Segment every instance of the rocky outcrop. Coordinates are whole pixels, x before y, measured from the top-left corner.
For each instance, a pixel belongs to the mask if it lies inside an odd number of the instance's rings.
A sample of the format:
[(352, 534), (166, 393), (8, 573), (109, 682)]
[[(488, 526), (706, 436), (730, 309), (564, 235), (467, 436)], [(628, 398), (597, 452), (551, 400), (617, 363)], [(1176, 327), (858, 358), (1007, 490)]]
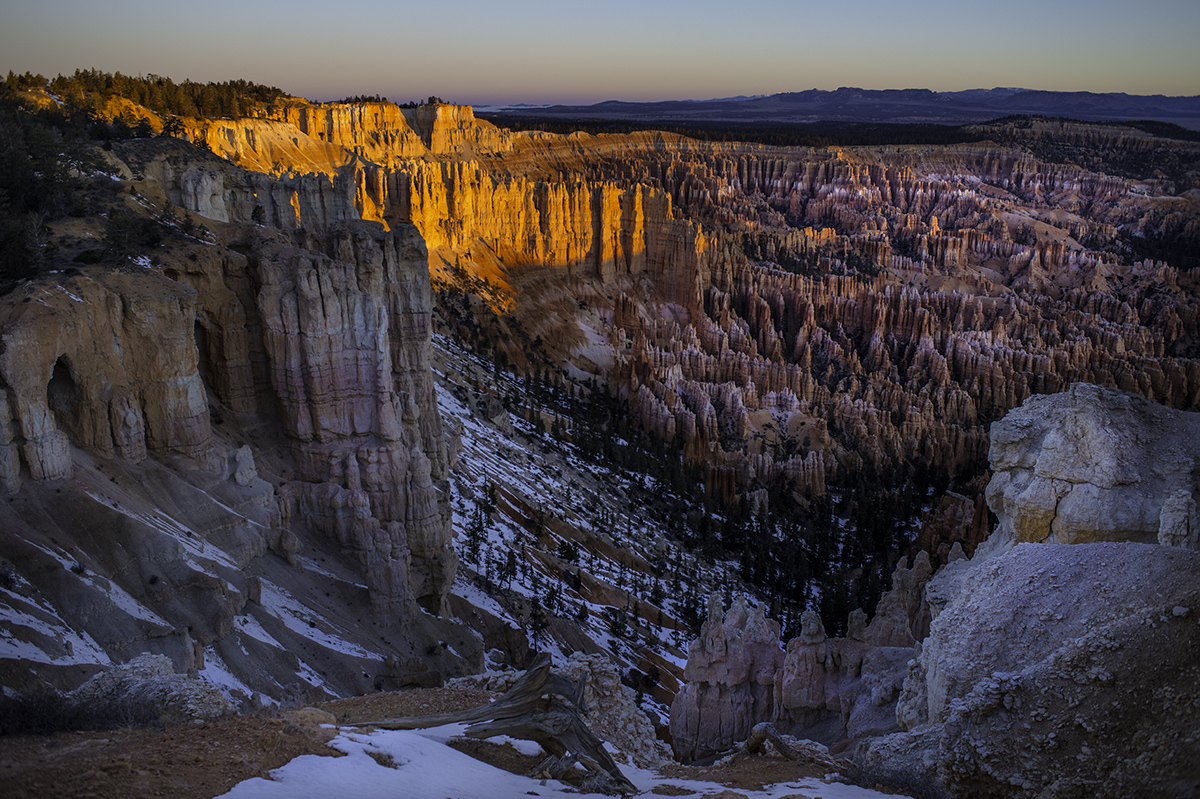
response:
[(957, 595), (936, 618), (900, 699), (901, 719), (913, 731), (861, 747), (855, 759), (869, 769), (931, 771), (956, 796), (1065, 796), (1186, 795), (1200, 786), (1200, 732), (1195, 723), (1200, 677), (1191, 654), (1200, 642), (1200, 630), (1192, 617), (1198, 613), (1200, 554), (1171, 547), (1126, 543), (1035, 545), (1025, 543), (972, 569)]
[[(1001, 524), (970, 562), (956, 556), (924, 586), (930, 629), (909, 665), (895, 713), (905, 732), (861, 743), (854, 759), (871, 779), (938, 784), (955, 796), (1182, 796), (1200, 788), (1200, 771), (1194, 767), (1200, 747), (1198, 671), (1191, 665), (1200, 634), (1192, 618), (1200, 600), (1200, 554), (1158, 530), (1187, 528), (1195, 446), (1193, 417), (1114, 390), (1076, 384), (1066, 394), (1034, 398), (993, 426), (992, 465), (995, 473), (988, 494)], [(1082, 495), (1056, 513), (1037, 499), (1049, 493), (1058, 502), (1078, 489)]]
[(654, 726), (645, 712), (638, 706), (634, 691), (622, 683), (619, 671), (609, 658), (603, 655), (586, 655), (576, 652), (563, 665), (562, 674), (576, 684), (583, 686), (582, 698), (589, 708), (586, 718), (588, 725), (604, 740), (616, 746), (640, 768), (655, 768), (670, 757), (667, 748), (656, 736)]
[(184, 122), (185, 133), (192, 142), (202, 142), (207, 148), (247, 169), (268, 173), (333, 171), (356, 158), (388, 168), (406, 160), (435, 156), (464, 156), (509, 151), (514, 134), (475, 118), (471, 107), (436, 103), (406, 109), (388, 102), (366, 103), (294, 104), (276, 109), (270, 119), (189, 119)]
[(136, 463), (148, 455), (188, 455), (205, 469), (217, 469), (223, 457), (215, 448), (201, 367), (210, 375), (216, 395), (225, 406), (241, 412), (274, 412), (291, 446), (296, 480), (281, 488), (280, 525), (312, 525), (358, 553), (376, 608), (383, 613), (406, 615), (413, 598), (439, 613), (455, 569), (445, 492), (447, 456), (430, 375), (430, 293), (424, 246), (412, 227), (391, 233), (367, 226), (343, 228), (309, 244), (320, 249), (296, 247), (265, 233), (249, 242), (254, 268), (240, 254), (185, 260), (165, 273), (134, 274), (100, 270), (54, 285), (28, 287), (29, 302), (10, 302), (0, 355), (0, 380), (6, 388), (8, 485), (15, 489), (23, 473), (34, 480), (60, 479), (72, 474), (72, 446)]
[(677, 219), (670, 196), (646, 186), (623, 187), (611, 182), (550, 183), (484, 170), (478, 162), (454, 162), (412, 163), (397, 173), (390, 211), (397, 219), (417, 225), (431, 249), (443, 245), (464, 252), (483, 244), (509, 266), (548, 266), (578, 269), (581, 273), (607, 281), (619, 275), (696, 275), (705, 238), (691, 225)]
[(22, 469), (33, 480), (61, 479), (72, 475), (71, 444), (135, 462), (144, 458), (147, 450), (203, 458), (211, 443), (209, 418), (191, 329), (196, 310), (196, 292), (163, 276), (99, 272), (58, 284), (30, 284), (20, 298), (9, 296), (0, 341), (0, 384), (6, 388), (6, 406), (0, 409), (7, 432), (7, 485), (15, 491)]
[(992, 427), (990, 458), (994, 474), (987, 488), (987, 501), (1002, 522), (988, 543), (989, 549), (1024, 542), (1077, 543), (1112, 540), (1155, 542), (1192, 549), (1200, 548), (1200, 518), (1196, 513), (1195, 497), (1200, 494), (1200, 415), (1175, 411), (1118, 391), (1078, 383), (1062, 394), (1031, 398)]
[(323, 243), (335, 258), (307, 248), (262, 248), (255, 310), (260, 316), (271, 384), (278, 401), (281, 423), (292, 444), (300, 485), (290, 486), (288, 513), (294, 510), (360, 554), (380, 611), (399, 612), (410, 583), (419, 602), (439, 613), (454, 568), (444, 487), (447, 476), (447, 457), (430, 374), (430, 297), (423, 244), (411, 228), (388, 234), (364, 226), (342, 230)]
[[(910, 567), (902, 560), (869, 625), (861, 612), (851, 615), (848, 638), (827, 638), (818, 614), (809, 610), (777, 669), (772, 703), (750, 702), (726, 708), (689, 684), (678, 694), (671, 713), (677, 753), (687, 758), (725, 749), (752, 724), (768, 720), (805, 737), (863, 738), (854, 759), (865, 778), (902, 784), (937, 784), (955, 796), (1186, 795), (1200, 785), (1200, 771), (1192, 766), (1200, 747), (1198, 676), (1190, 654), (1200, 641), (1200, 628), (1190, 621), (1200, 601), (1200, 554), (1166, 536), (1157, 542), (1160, 530), (1188, 524), (1195, 444), (1192, 417), (1116, 391), (1078, 384), (1063, 394), (1032, 399), (993, 426), (992, 465), (1002, 501), (994, 504), (1001, 526), (969, 561), (956, 543), (936, 576), (924, 551)], [(1123, 542), (1091, 543), (1079, 536), (1062, 536), (1071, 546), (1039, 536), (1011, 543), (1026, 517), (1023, 493), (1004, 494), (1013, 485), (1029, 487), (1036, 480), (1062, 480), (1071, 491), (1081, 486), (1108, 524), (1067, 519), (1074, 525)], [(744, 662), (737, 630), (749, 626), (745, 609), (730, 612), (719, 631), (712, 614), (703, 639), (692, 644), (697, 664)], [(709, 727), (730, 731), (700, 739), (684, 722), (720, 707)], [(754, 683), (742, 670), (743, 683), (724, 682), (715, 698), (752, 694)]]
[(773, 717), (776, 676), (783, 664), (784, 654), (780, 647), (780, 623), (765, 618), (761, 608), (748, 608), (740, 599), (723, 615), (719, 602), (710, 602), (709, 612), (698, 639), (691, 645), (685, 674), (686, 684), (676, 695), (671, 706), (672, 744), (677, 757), (686, 761), (718, 753), (745, 739), (755, 723)]
[(882, 596), (875, 609), (874, 617), (865, 629), (862, 640), (871, 646), (886, 647), (912, 647), (927, 636), (931, 614), (925, 599), (925, 588), (933, 572), (928, 553), (921, 550), (914, 560), (912, 568), (908, 567), (907, 558), (902, 558), (893, 573), (891, 589)]
[(125, 717), (141, 721), (149, 718), (161, 724), (178, 724), (193, 721), (210, 720), (236, 711), (235, 707), (219, 689), (208, 682), (174, 672), (170, 659), (164, 656), (144, 654), (114, 669), (100, 673), (69, 694), (68, 703), (97, 715), (108, 714), (113, 720)]
[[(620, 671), (606, 655), (588, 655), (576, 652), (554, 670), (582, 690), (580, 695), (587, 709), (584, 718), (589, 728), (601, 739), (614, 746), (640, 768), (655, 768), (669, 758), (669, 750), (656, 736), (654, 726), (645, 712), (639, 707), (633, 690), (621, 682)], [(514, 672), (493, 672), (457, 678), (447, 683), (449, 687), (479, 688), (501, 694), (511, 689), (523, 674)]]
[(772, 713), (776, 723), (805, 737), (840, 738), (835, 731), (842, 722), (842, 710), (848, 716), (853, 704), (851, 695), (856, 689), (868, 648), (863, 642), (848, 638), (827, 638), (819, 614), (806, 610), (801, 619), (801, 634), (788, 642), (783, 667), (775, 676), (775, 707)]
[(779, 623), (766, 618), (761, 608), (750, 608), (739, 598), (723, 616), (715, 597), (700, 636), (690, 646), (684, 684), (671, 705), (671, 735), (676, 756), (688, 762), (722, 752), (743, 741), (757, 723), (772, 722), (782, 733), (832, 743), (851, 737), (895, 730), (895, 707), (912, 653), (913, 630), (923, 637), (929, 615), (922, 600), (922, 590), (931, 572), (928, 557), (923, 555), (911, 570), (903, 560), (893, 576), (893, 590), (883, 596), (875, 619), (867, 626), (862, 610), (851, 615), (849, 637), (827, 637), (820, 615), (811, 610), (802, 613), (800, 634), (781, 646)]

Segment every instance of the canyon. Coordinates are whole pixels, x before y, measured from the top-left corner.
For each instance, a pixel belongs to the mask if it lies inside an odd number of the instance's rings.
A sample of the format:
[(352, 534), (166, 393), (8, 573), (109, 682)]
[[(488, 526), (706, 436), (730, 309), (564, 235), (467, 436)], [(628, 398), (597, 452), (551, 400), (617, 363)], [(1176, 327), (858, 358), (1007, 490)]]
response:
[[(276, 149), (301, 140), (287, 131), (308, 131), (305, 169), (326, 159), (324, 172), (293, 178), (296, 189), (269, 194), (210, 175), (211, 186), (193, 198), (193, 179), (162, 174), (169, 196), (218, 217), (246, 221), (258, 196), (268, 223), (317, 229), (337, 221), (350, 202), (363, 219), (417, 226), (428, 246), (433, 280), (484, 297), (459, 322), (481, 332), (471, 343), (513, 365), (600, 380), (626, 403), (648, 439), (671, 451), (726, 503), (803, 509), (829, 526), (831, 514), (818, 500), (828, 489), (869, 484), (896, 493), (949, 488), (975, 501), (974, 533), (925, 542), (934, 553), (960, 539), (969, 552), (980, 536), (989, 424), (1034, 394), (1059, 392), (1078, 381), (1114, 386), (1175, 408), (1195, 408), (1200, 399), (1196, 271), (1188, 266), (1132, 257), (1129, 241), (1172, 239), (1193, 253), (1200, 238), (1194, 192), (1198, 147), (1129, 130), (1038, 121), (1026, 128), (997, 122), (997, 137), (1084, 143), (1096, 150), (1174, 152), (1182, 170), (1176, 180), (1123, 178), (1036, 159), (1019, 148), (992, 144), (816, 149), (695, 141), (655, 132), (608, 136), (509, 133), (472, 119), (469, 109), (442, 106), (397, 112), (368, 106), (291, 112), (254, 124), (202, 121), (189, 134), (233, 162), (278, 166)], [(896, 541), (879, 541), (867, 562), (875, 584), (886, 582)], [(817, 599), (799, 588), (789, 600), (798, 608)], [(404, 142), (381, 155), (381, 142)]]
[[(220, 686), (244, 708), (432, 683), (504, 663), (520, 667), (534, 648), (611, 656), (685, 760), (720, 753), (762, 719), (827, 743), (856, 742), (861, 763), (904, 763), (964, 796), (1010, 778), (985, 750), (1005, 734), (1033, 753), (1028, 734), (999, 722), (983, 738), (953, 733), (1006, 703), (1038, 704), (1020, 684), (984, 687), (990, 676), (1028, 669), (1030, 684), (1060, 684), (1046, 641), (1086, 623), (1133, 642), (1130, 618), (1164, 613), (1163, 664), (1195, 643), (1180, 630), (1194, 612), (1197, 472), (1193, 412), (1200, 404), (1200, 270), (1185, 254), (1200, 251), (1200, 146), (1131, 129), (1047, 120), (982, 125), (1006, 143), (805, 148), (700, 141), (658, 132), (595, 136), (504, 131), (459, 106), (292, 102), (245, 119), (184, 118), (172, 137), (114, 139), (95, 180), (112, 184), (112, 209), (160, 220), (170, 243), (113, 266), (88, 264), (104, 223), (66, 220), (50, 225), (67, 266), (20, 283), (0, 300), (0, 475), (4, 480), (1, 683), (12, 690), (73, 689), (109, 666), (148, 652)], [(967, 675), (960, 662), (1009, 587), (1054, 562), (1073, 591), (1098, 561), (1135, 564), (1167, 597), (1142, 606), (1119, 579), (1107, 614), (1057, 618), (1025, 661), (1007, 663), (1008, 639), (981, 642), (996, 658)], [(1150, 151), (1174, 168), (1120, 176), (1038, 156), (1048, 143), (1103, 152), (1110, 163)], [(1038, 592), (1021, 612), (1034, 617), (1069, 602)], [(1195, 676), (1180, 669), (1171, 689), (1194, 694)], [(1151, 775), (1143, 762), (1120, 785)]]

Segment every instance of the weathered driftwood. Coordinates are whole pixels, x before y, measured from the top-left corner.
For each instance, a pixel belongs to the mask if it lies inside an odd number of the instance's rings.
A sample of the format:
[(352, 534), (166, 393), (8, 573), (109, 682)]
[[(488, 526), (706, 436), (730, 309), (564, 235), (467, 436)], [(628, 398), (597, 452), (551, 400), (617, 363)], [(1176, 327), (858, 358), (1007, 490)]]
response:
[(480, 707), (453, 713), (353, 723), (347, 726), (369, 726), (382, 729), (403, 730), (421, 729), (455, 723), (470, 724), (463, 733), (468, 737), (482, 739), (500, 735), (537, 742), (550, 755), (534, 772), (548, 772), (553, 778), (561, 778), (577, 761), (594, 773), (607, 775), (609, 792), (622, 793), (636, 790), (605, 750), (604, 744), (586, 725), (581, 715), (589, 711), (583, 699), (583, 684), (577, 686), (569, 679), (551, 672), (549, 656), (541, 655), (510, 690), (493, 702)]
[(737, 751), (753, 754), (759, 753), (766, 742), (770, 742), (779, 754), (788, 759), (798, 762), (809, 758), (785, 742), (771, 723), (763, 722), (754, 726), (747, 740), (737, 747)]
[(727, 756), (739, 754), (754, 755), (763, 752), (765, 744), (769, 742), (779, 755), (795, 762), (804, 762), (822, 766), (834, 771), (839, 769), (837, 762), (820, 747), (797, 748), (786, 742), (770, 722), (762, 722), (753, 727), (746, 741), (709, 757), (694, 761), (692, 765), (710, 765)]

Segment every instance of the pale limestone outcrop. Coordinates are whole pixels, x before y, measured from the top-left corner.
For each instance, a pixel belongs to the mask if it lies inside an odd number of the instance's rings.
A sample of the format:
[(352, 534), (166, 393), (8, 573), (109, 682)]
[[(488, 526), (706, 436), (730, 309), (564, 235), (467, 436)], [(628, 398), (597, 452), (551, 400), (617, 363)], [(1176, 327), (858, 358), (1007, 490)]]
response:
[(246, 487), (250, 486), (257, 477), (252, 449), (247, 445), (243, 445), (233, 454), (234, 480), (239, 486)]
[[(217, 146), (216, 151), (229, 157), (229, 162), (212, 154), (206, 154), (175, 140), (165, 140), (149, 153), (122, 154), (128, 159), (145, 158), (136, 162), (137, 169), (155, 182), (165, 198), (192, 216), (194, 222), (214, 221), (254, 224), (257, 209), (261, 209), (262, 226), (284, 230), (323, 231), (342, 223), (361, 219), (382, 220), (385, 197), (370, 193), (376, 188), (360, 165), (343, 163), (344, 158), (354, 159), (337, 147), (331, 160), (309, 162), (308, 157), (292, 153), (280, 154), (281, 161), (273, 168), (249, 161), (244, 164), (256, 172), (239, 168), (235, 152), (226, 152)], [(293, 137), (302, 142), (308, 141), (295, 128), (276, 122), (290, 146)]]
[(1200, 531), (1193, 498), (1200, 492), (1200, 415), (1172, 410), (1120, 391), (1077, 383), (1063, 394), (1032, 398), (992, 426), (991, 463), (994, 474), (987, 488), (988, 503), (1002, 521), (986, 546), (991, 551), (1020, 542), (1075, 543), (1106, 540), (1159, 541), (1189, 548), (1200, 548)]
[(142, 654), (125, 663), (98, 674), (70, 693), (67, 698), (70, 705), (93, 714), (107, 714), (116, 719), (126, 717), (142, 721), (155, 721), (161, 724), (179, 724), (196, 721), (205, 721), (236, 712), (235, 706), (220, 690), (209, 682), (175, 673), (170, 659), (162, 655)]
[(860, 748), (855, 760), (883, 771), (922, 764), (955, 796), (1069, 796), (1184, 795), (1200, 784), (1200, 737), (1194, 720), (1200, 704), (1200, 672), (1192, 655), (1200, 643), (1199, 604), (1200, 553), (1164, 546), (1129, 543), (1038, 545), (1025, 543), (973, 567), (957, 595), (938, 616), (905, 685), (899, 718), (911, 732)]
[(225, 176), (222, 170), (191, 167), (178, 176), (178, 199), (177, 204), (208, 219), (225, 222), (231, 221), (225, 198)]
[[(911, 570), (902, 561), (893, 579), (896, 587), (880, 601), (894, 608), (894, 617), (884, 617), (874, 629), (864, 625), (861, 610), (850, 616), (850, 637), (829, 638), (816, 611), (803, 613), (801, 634), (787, 642), (786, 651), (781, 651), (778, 623), (765, 618), (760, 608), (748, 608), (739, 598), (722, 619), (720, 605), (713, 602), (700, 636), (690, 647), (684, 685), (671, 704), (671, 731), (676, 756), (686, 760), (708, 757), (742, 742), (756, 723), (771, 721), (782, 733), (834, 743), (847, 737), (888, 732), (896, 729), (895, 708), (913, 649), (891, 643), (901, 629), (910, 641), (913, 630), (929, 623), (919, 592), (928, 578), (929, 564), (926, 556)], [(911, 617), (903, 616), (911, 604)]]

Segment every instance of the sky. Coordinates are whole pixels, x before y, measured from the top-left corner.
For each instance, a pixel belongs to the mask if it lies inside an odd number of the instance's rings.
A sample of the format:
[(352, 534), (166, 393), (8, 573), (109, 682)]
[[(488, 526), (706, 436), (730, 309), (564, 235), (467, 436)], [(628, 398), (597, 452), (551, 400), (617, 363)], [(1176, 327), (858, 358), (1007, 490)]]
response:
[(244, 78), (318, 101), (377, 94), (399, 102), (436, 95), (453, 103), (591, 103), (606, 100), (703, 99), (851, 86), (870, 89), (925, 88), (942, 91), (1000, 87), (1141, 94), (1200, 95), (1200, 0), (1011, 0), (1007, 3), (939, 0), (859, 0), (849, 3), (772, 0), (421, 0), (288, 0), (105, 0), (0, 0), (0, 72), (70, 73), (79, 68), (205, 81)]

